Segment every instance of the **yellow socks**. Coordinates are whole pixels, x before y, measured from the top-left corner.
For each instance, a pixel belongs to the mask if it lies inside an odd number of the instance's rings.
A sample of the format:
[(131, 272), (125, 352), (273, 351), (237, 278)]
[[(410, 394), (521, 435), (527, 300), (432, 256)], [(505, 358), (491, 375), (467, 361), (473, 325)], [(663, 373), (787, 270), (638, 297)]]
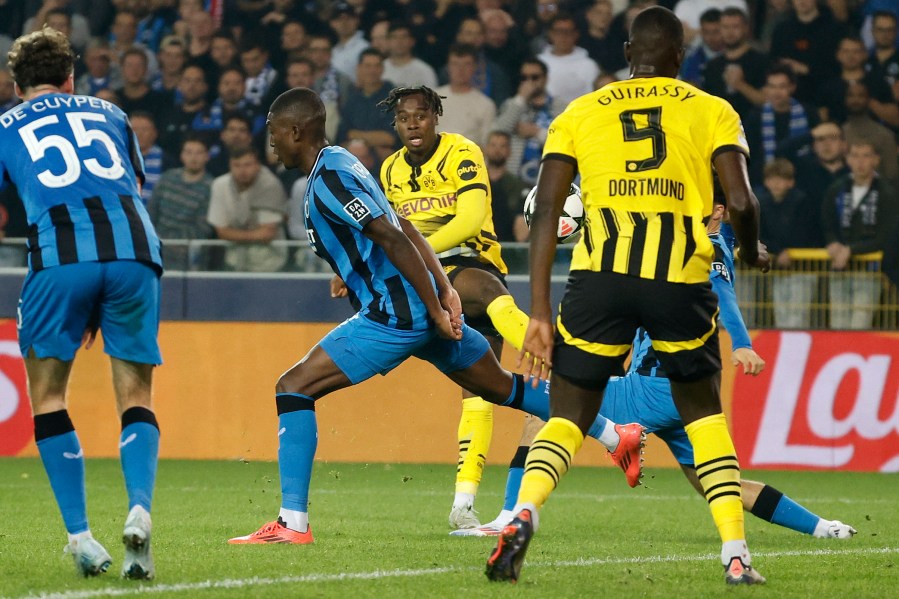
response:
[(458, 430), (459, 454), (456, 482), (456, 492), (476, 495), (492, 438), (493, 426), (493, 404), (486, 401), (479, 397), (473, 397), (462, 400), (462, 413)]
[(696, 471), (723, 543), (745, 539), (743, 507), (741, 497), (739, 464), (737, 460), (733, 443), (728, 430), (726, 420), (723, 414), (717, 414), (696, 420), (684, 427), (693, 446)]
[(487, 313), (494, 327), (506, 341), (507, 341), (517, 350), (521, 350), (529, 320), (528, 315), (518, 308), (511, 295), (501, 295), (492, 301), (486, 308)]
[(568, 470), (574, 456), (581, 447), (584, 437), (579, 428), (569, 420), (555, 417), (550, 419), (537, 435), (531, 445), (528, 455), (517, 504), (531, 504), (540, 509), (561, 478)]

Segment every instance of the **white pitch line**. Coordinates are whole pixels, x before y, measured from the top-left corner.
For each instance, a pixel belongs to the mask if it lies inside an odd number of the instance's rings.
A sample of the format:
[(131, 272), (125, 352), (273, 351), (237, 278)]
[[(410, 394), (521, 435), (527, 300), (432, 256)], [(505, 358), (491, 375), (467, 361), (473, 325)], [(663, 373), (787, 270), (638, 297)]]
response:
[[(211, 589), (231, 589), (299, 583), (318, 583), (412, 577), (479, 571), (483, 567), (442, 567), (440, 568), (381, 570), (367, 572), (328, 574), (312, 574), (301, 576), (287, 576), (271, 578), (257, 577), (152, 585), (144, 584), (130, 588), (112, 588), (29, 595), (21, 599), (90, 599), (102, 597), (116, 597), (175, 592), (201, 591)], [(544, 562), (527, 562), (528, 568), (588, 567), (606, 565), (710, 561), (718, 557), (717, 553), (687, 556), (655, 556), (620, 558), (582, 558), (575, 560)], [(831, 556), (840, 555), (869, 555), (899, 553), (899, 546), (875, 549), (847, 549), (843, 550), (823, 549), (809, 551), (755, 552), (756, 557)]]

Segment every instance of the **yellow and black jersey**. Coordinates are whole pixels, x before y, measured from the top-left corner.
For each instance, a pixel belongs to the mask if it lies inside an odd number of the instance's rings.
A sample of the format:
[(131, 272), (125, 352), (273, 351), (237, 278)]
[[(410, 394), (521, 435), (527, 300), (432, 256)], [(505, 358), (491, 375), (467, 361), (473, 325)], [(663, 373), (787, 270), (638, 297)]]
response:
[(437, 149), (429, 160), (420, 166), (412, 166), (407, 159), (407, 149), (403, 148), (386, 159), (381, 168), (381, 181), (387, 197), (398, 214), (407, 219), (427, 238), (456, 217), (457, 198), (468, 191), (479, 190), (486, 192), (486, 215), (478, 233), (465, 241), (460, 246), (439, 253), (437, 257), (465, 256), (472, 257), (497, 268), (503, 275), (508, 272), (500, 254), (500, 247), (494, 230), (489, 181), (482, 152), (476, 144), (463, 136), (451, 133), (441, 133)]
[(711, 213), (713, 193), (712, 160), (720, 152), (735, 150), (750, 153), (739, 117), (727, 102), (676, 79), (657, 77), (613, 82), (572, 102), (551, 124), (542, 158), (571, 161), (580, 172), (582, 195), (586, 211), (585, 232), (572, 254), (571, 270), (607, 271), (645, 278), (681, 283), (706, 283), (714, 251), (702, 220)]

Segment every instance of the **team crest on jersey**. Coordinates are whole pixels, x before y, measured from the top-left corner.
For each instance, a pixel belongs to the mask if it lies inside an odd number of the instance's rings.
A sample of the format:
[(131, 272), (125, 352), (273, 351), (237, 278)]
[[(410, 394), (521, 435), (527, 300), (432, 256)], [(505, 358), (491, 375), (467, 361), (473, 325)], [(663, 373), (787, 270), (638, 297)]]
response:
[(726, 265), (722, 262), (716, 262), (711, 263), (712, 270), (717, 272), (726, 280), (724, 281), (731, 282), (730, 273)]
[(436, 187), (436, 179), (430, 174), (426, 174), (421, 180), (424, 187), (429, 190), (434, 190)]
[(457, 172), (458, 175), (462, 180), (467, 181), (474, 179), (477, 175), (479, 168), (477, 164), (470, 160), (463, 160), (459, 165)]
[(344, 206), (344, 210), (357, 222), (361, 222), (366, 217), (370, 215), (370, 209), (359, 198), (355, 197), (351, 201)]

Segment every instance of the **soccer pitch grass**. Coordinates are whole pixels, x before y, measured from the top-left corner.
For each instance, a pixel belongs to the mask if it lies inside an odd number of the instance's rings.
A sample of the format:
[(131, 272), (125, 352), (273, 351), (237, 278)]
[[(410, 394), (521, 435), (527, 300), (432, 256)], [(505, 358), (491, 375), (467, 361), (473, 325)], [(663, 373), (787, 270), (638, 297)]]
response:
[[(642, 488), (628, 489), (618, 469), (578, 467), (569, 472), (542, 513), (541, 530), (533, 540), (519, 584), (489, 583), (482, 572), (496, 539), (449, 537), (446, 519), (452, 500), (454, 466), (316, 463), (310, 505), (315, 544), (307, 546), (228, 546), (227, 538), (251, 532), (278, 513), (279, 493), (277, 467), (274, 463), (162, 461), (160, 465), (153, 512), (157, 579), (146, 584), (119, 579), (123, 549), (120, 539), (127, 503), (117, 460), (87, 460), (89, 518), (95, 535), (114, 557), (110, 573), (91, 580), (77, 577), (70, 556), (61, 554), (66, 537), (46, 477), (38, 459), (0, 459), (0, 597), (56, 597), (62, 599), (145, 595), (199, 597), (499, 597), (523, 595), (537, 597), (720, 597), (751, 594), (758, 597), (895, 597), (899, 555), (899, 476), (855, 473), (747, 472), (748, 477), (768, 482), (824, 517), (853, 524), (859, 532), (852, 540), (816, 539), (747, 516), (747, 530), (756, 565), (769, 582), (759, 588), (726, 588), (718, 558), (719, 542), (705, 504), (676, 469), (649, 469)], [(483, 520), (493, 519), (502, 502), (505, 468), (488, 466), (477, 505)]]

